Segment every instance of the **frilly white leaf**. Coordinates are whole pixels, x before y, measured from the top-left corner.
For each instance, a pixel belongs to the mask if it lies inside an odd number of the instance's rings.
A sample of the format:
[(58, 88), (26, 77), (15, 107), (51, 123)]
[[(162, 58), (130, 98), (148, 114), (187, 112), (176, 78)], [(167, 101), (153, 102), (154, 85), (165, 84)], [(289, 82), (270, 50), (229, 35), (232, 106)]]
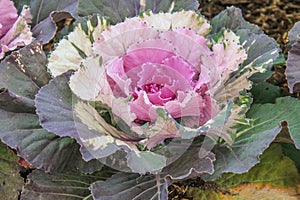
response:
[(49, 58), (48, 68), (53, 76), (57, 76), (71, 69), (76, 70), (80, 68), (80, 65), (85, 58), (92, 55), (92, 42), (91, 38), (95, 39), (99, 39), (102, 32), (108, 25), (106, 20), (97, 16), (97, 21), (98, 23), (96, 27), (93, 26), (90, 19), (86, 23), (88, 31), (84, 29), (80, 23), (75, 27), (74, 31), (69, 34), (67, 38), (62, 39), (58, 44), (55, 49), (51, 54)]

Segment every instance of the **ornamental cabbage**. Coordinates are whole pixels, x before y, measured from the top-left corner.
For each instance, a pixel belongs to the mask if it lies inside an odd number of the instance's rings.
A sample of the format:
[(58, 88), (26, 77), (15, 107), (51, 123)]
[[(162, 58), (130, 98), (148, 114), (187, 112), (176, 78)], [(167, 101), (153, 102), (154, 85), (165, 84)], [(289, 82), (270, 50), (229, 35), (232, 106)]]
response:
[[(240, 91), (250, 86), (246, 73), (238, 78), (234, 73), (247, 57), (246, 51), (239, 42), (239, 38), (231, 30), (225, 29), (211, 39), (207, 37), (210, 30), (210, 26), (206, 19), (199, 14), (192, 11), (182, 11), (178, 12), (154, 14), (150, 12), (145, 12), (138, 17), (128, 18), (123, 22), (115, 25), (109, 25), (105, 18), (96, 17), (96, 22), (91, 20), (86, 23), (87, 31), (80, 23), (69, 36), (61, 41), (49, 57), (48, 68), (53, 76), (58, 76), (69, 70), (75, 70), (74, 74), (70, 77), (69, 86), (74, 94), (81, 100), (74, 100), (74, 117), (78, 124), (82, 123), (97, 133), (90, 135), (85, 131), (78, 131), (79, 136), (74, 136), (84, 149), (83, 157), (87, 160), (94, 158), (101, 159), (111, 156), (120, 159), (120, 152), (125, 152), (125, 164), (122, 169), (128, 167), (134, 172), (142, 173), (159, 171), (178, 157), (187, 149), (193, 138), (200, 135), (206, 135), (215, 140), (219, 137), (230, 144), (232, 140), (228, 130), (239, 113), (239, 109), (234, 108), (231, 112), (233, 97), (240, 97)], [(174, 142), (189, 140), (184, 148), (174, 154), (170, 148), (170, 140)], [(145, 163), (137, 166), (131, 163)], [(152, 159), (157, 161), (150, 165)]]

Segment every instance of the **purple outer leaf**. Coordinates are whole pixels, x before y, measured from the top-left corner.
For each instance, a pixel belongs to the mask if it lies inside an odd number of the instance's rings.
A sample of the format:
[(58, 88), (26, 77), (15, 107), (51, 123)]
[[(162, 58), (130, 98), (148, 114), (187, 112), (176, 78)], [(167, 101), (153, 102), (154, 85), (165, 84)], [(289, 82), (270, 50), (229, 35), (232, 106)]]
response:
[(60, 138), (55, 135), (48, 132), (42, 129), (39, 125), (38, 117), (34, 114), (26, 113), (19, 113), (7, 112), (0, 109), (0, 139), (6, 144), (12, 148), (17, 149), (18, 155), (22, 157), (38, 168), (40, 168), (46, 171), (58, 170), (59, 171), (64, 170), (68, 163), (68, 162), (72, 162), (71, 168), (75, 167), (73, 159), (78, 159), (78, 147), (74, 141), (69, 138)]
[(186, 179), (205, 174), (212, 174), (214, 171), (214, 166), (215, 156), (212, 152), (208, 151), (205, 149), (207, 145), (209, 143), (213, 144), (213, 141), (210, 140), (210, 141), (206, 143), (206, 145), (193, 145), (177, 160), (163, 169), (162, 173), (166, 174), (166, 175), (174, 181), (182, 180)]
[(33, 31), (33, 36), (39, 40), (42, 40), (44, 44), (49, 42), (54, 36), (57, 30), (57, 27), (55, 23), (71, 17), (76, 18), (78, 17), (77, 12), (77, 8), (78, 0), (66, 0), (62, 1), (52, 0), (31, 0), (30, 6), (33, 17), (33, 21), (32, 26), (33, 26), (32, 33)]
[(53, 11), (48, 18), (45, 19), (36, 26), (33, 29), (33, 34), (36, 38), (38, 40), (43, 41), (44, 44), (49, 42), (54, 36), (56, 34), (57, 30), (56, 22), (58, 22), (68, 18), (72, 18), (72, 16), (70, 13), (63, 11)]
[(299, 21), (295, 23), (293, 27), (289, 32), (288, 35), (288, 39), (289, 41), (287, 45), (287, 50), (291, 50), (290, 49), (294, 43), (295, 43), (300, 39), (298, 39), (300, 35), (300, 21)]
[(286, 75), (290, 92), (293, 93), (299, 93), (300, 91), (300, 38), (292, 47), (288, 54), (287, 65), (286, 71)]
[(199, 5), (198, 1), (192, 0), (153, 0), (114, 0), (116, 1), (106, 0), (99, 1), (97, 0), (79, 0), (78, 10), (79, 16), (86, 16), (98, 13), (100, 15), (109, 17), (111, 23), (114, 24), (121, 22), (127, 17), (131, 17), (136, 16), (141, 12), (147, 10), (151, 10), (156, 13), (160, 11), (178, 11), (183, 9), (186, 10), (197, 10)]
[[(66, 169), (87, 168), (86, 172), (91, 172), (95, 161), (91, 162), (88, 166), (84, 165), (83, 161), (78, 150), (79, 146), (70, 138), (61, 138), (45, 130), (40, 127), (39, 119), (35, 112), (33, 100), (40, 87), (48, 83), (50, 77), (46, 70), (46, 57), (43, 51), (40, 43), (34, 43), (25, 47), (18, 51), (14, 52), (3, 60), (0, 65), (0, 86), (1, 90), (0, 97), (0, 138), (4, 143), (12, 148), (16, 149), (19, 155), (24, 158), (36, 167), (48, 171), (56, 170), (61, 171)], [(96, 165), (97, 170), (100, 165)]]
[[(156, 175), (143, 175), (128, 173), (120, 173), (113, 176), (105, 181), (97, 181), (91, 185), (91, 189), (94, 199), (99, 200), (114, 200), (121, 199), (127, 200), (151, 199), (155, 200), (157, 199), (164, 200), (168, 199), (167, 187), (172, 183), (178, 181), (190, 178), (199, 176), (201, 174), (213, 173), (213, 162), (215, 158), (214, 154), (210, 152), (202, 151), (200, 146), (195, 146), (197, 147), (192, 147), (186, 152), (180, 158), (170, 165), (164, 168), (162, 172)], [(206, 153), (201, 156), (198, 156), (204, 152)]]
[(91, 189), (93, 196), (94, 200), (120, 200), (118, 199), (127, 200), (137, 200), (148, 199), (157, 200), (155, 199), (166, 200), (167, 198), (167, 191), (168, 181), (161, 177), (153, 175), (149, 175), (141, 176), (138, 174), (122, 173), (117, 174), (105, 181), (98, 181), (92, 184), (90, 189)]
[[(101, 122), (97, 122), (97, 117), (101, 118), (93, 107), (77, 99), (77, 97), (73, 95), (68, 85), (69, 78), (72, 71), (70, 71), (55, 78), (47, 85), (42, 88), (38, 93), (35, 100), (37, 109), (36, 111), (40, 119), (41, 124), (43, 128), (62, 137), (67, 136), (75, 139), (81, 146), (80, 150), (85, 161), (89, 161), (95, 158), (99, 159), (107, 157), (115, 153), (118, 149), (125, 148), (128, 153), (128, 166), (130, 166), (132, 170), (143, 174), (150, 171), (160, 171), (165, 165), (165, 157), (163, 156), (154, 154), (150, 152), (141, 152), (137, 155), (134, 151), (122, 144), (118, 145), (115, 138), (104, 132), (106, 130), (102, 126)], [(76, 112), (80, 113), (84, 119), (89, 119), (88, 123), (96, 122), (94, 125), (99, 129), (93, 129), (89, 128)], [(153, 160), (154, 158), (156, 162), (145, 164), (144, 160)]]
[(86, 16), (99, 13), (100, 15), (109, 17), (112, 24), (113, 23), (114, 24), (118, 22), (122, 22), (126, 17), (131, 17), (135, 16), (139, 14), (140, 5), (139, 4), (139, 0), (114, 0), (116, 1), (106, 0), (101, 1), (93, 0), (79, 0), (78, 5), (78, 12), (79, 16)]
[[(157, 13), (161, 11), (165, 12), (172, 11), (178, 11), (182, 9), (187, 10), (194, 10), (196, 11), (198, 9), (199, 5), (198, 1), (190, 0), (150, 0), (146, 0), (146, 6), (145, 10), (151, 10), (155, 13)], [(174, 6), (173, 8), (172, 10), (172, 6)]]
[(55, 199), (64, 200), (70, 200), (87, 199), (91, 195), (91, 191), (89, 189), (89, 185), (95, 181), (100, 180), (104, 180), (112, 175), (113, 171), (105, 170), (88, 175), (82, 174), (77, 171), (72, 171), (61, 173), (56, 172), (52, 174), (45, 173), (40, 170), (36, 170), (30, 174), (21, 194), (21, 200), (32, 200), (36, 199), (51, 200)]
[(4, 88), (0, 90), (0, 109), (11, 112), (30, 113), (34, 114), (35, 112), (34, 100), (24, 97), (20, 96), (11, 92), (7, 89)]
[(78, 1), (79, 0), (66, 0), (62, 1), (52, 0), (31, 0), (30, 6), (33, 17), (33, 23), (32, 21), (33, 26), (35, 26), (50, 16), (50, 14), (54, 11), (63, 11), (68, 12), (75, 18), (77, 18), (76, 8)]
[[(43, 128), (58, 135), (62, 137), (68, 136), (75, 139), (80, 145), (81, 143), (81, 139), (78, 133), (91, 137), (98, 132), (91, 130), (84, 124), (78, 119), (76, 120), (73, 109), (73, 103), (78, 102), (77, 96), (73, 95), (68, 85), (69, 78), (72, 73), (71, 70), (63, 74), (50, 81), (50, 83), (42, 88), (40, 90), (36, 96), (35, 103), (36, 107), (36, 111), (39, 117), (41, 124)], [(88, 161), (93, 159), (94, 157), (90, 154), (88, 150), (81, 145), (81, 153), (83, 154), (84, 159)]]
[(41, 88), (35, 98), (36, 111), (40, 119), (42, 127), (49, 131), (57, 134), (61, 136), (69, 136), (76, 139), (78, 138), (78, 136), (74, 120), (72, 108), (72, 98), (76, 98), (71, 92), (67, 83), (73, 71), (69, 71), (51, 80), (49, 84)]

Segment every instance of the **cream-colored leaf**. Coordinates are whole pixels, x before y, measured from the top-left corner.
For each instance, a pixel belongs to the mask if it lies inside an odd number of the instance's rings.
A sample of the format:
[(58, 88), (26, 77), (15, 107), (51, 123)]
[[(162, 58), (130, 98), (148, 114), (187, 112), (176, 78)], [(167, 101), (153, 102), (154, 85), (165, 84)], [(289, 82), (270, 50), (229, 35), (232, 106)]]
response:
[(210, 30), (210, 26), (206, 19), (200, 15), (192, 11), (179, 11), (181, 12), (167, 13), (163, 13), (153, 14), (152, 12), (143, 14), (142, 19), (147, 22), (150, 26), (152, 26), (157, 29), (165, 31), (166, 30), (180, 28), (190, 28), (195, 32), (200, 35), (204, 36), (208, 34)]
[(83, 63), (81, 68), (70, 78), (70, 87), (74, 94), (75, 94), (79, 97), (84, 100), (91, 101), (100, 101), (105, 104), (107, 104), (111, 108), (112, 104), (113, 93), (107, 80), (105, 68), (101, 65), (100, 61), (100, 57), (94, 57), (92, 56), (85, 59)]
[(92, 55), (92, 43), (90, 38), (92, 34), (93, 38), (99, 39), (101, 34), (103, 30), (107, 28), (107, 21), (98, 17), (98, 25), (95, 27), (92, 26), (90, 21), (86, 21), (88, 28), (88, 34), (83, 30), (81, 24), (78, 24), (75, 28), (73, 32), (69, 34), (67, 38), (61, 40), (55, 49), (51, 54), (49, 58), (48, 68), (53, 76), (57, 76), (71, 69), (78, 70), (85, 57)]

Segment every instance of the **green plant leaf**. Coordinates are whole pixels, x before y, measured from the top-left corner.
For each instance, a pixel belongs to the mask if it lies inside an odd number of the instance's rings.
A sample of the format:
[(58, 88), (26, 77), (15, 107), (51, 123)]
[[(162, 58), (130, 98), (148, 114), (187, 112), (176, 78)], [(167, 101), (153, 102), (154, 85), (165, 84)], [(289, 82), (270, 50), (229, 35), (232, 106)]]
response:
[(20, 175), (20, 166), (18, 166), (17, 161), (18, 161), (18, 157), (1, 142), (0, 143), (0, 192), (1, 196), (0, 199), (7, 200), (13, 200), (18, 199), (18, 196), (21, 191), (24, 184), (24, 180), (23, 179)]
[(98, 180), (104, 180), (111, 176), (115, 172), (110, 170), (105, 170), (88, 175), (82, 174), (78, 171), (62, 173), (58, 173), (48, 174), (43, 172), (39, 170), (35, 170), (28, 176), (28, 180), (22, 191), (21, 195), (21, 199), (36, 199), (51, 200), (55, 199), (64, 200), (76, 200), (80, 199), (91, 200), (92, 198), (91, 191), (89, 190), (90, 184)]
[[(300, 182), (300, 178), (299, 173), (293, 161), (288, 157), (284, 155), (284, 150), (283, 143), (273, 143), (260, 157), (260, 163), (256, 165), (246, 173), (242, 174), (226, 173), (222, 175), (220, 179), (216, 180), (213, 184), (207, 182), (203, 184), (208, 186), (193, 187), (189, 187), (187, 194), (194, 199), (211, 199), (215, 200), (228, 199), (248, 199), (247, 194), (253, 195), (251, 199), (264, 199), (270, 195), (274, 195), (278, 192), (276, 199), (289, 199), (288, 197), (292, 197), (291, 199), (296, 199), (292, 191), (296, 191)], [(275, 199), (275, 196), (271, 196), (267, 199)], [(290, 190), (292, 194), (288, 194)]]
[(274, 128), (262, 131), (261, 129), (261, 125), (256, 125), (258, 126), (254, 127), (235, 139), (234, 143), (229, 147), (222, 146), (218, 146), (214, 149), (216, 156), (215, 168), (215, 172), (212, 176), (208, 177), (208, 176), (202, 177), (205, 179), (210, 180), (218, 178), (222, 174), (226, 172), (230, 172), (240, 174), (246, 172), (259, 162), (258, 156), (266, 149), (267, 149), (278, 133), (279, 133), (280, 129), (278, 126)]
[(211, 20), (212, 29), (211, 32), (214, 33), (218, 33), (223, 30), (221, 29), (228, 28), (235, 32), (242, 29), (247, 29), (256, 34), (262, 34), (263, 32), (257, 25), (253, 24), (250, 23), (243, 18), (241, 10), (238, 8), (232, 6), (230, 7), (220, 13)]
[(22, 9), (24, 5), (28, 5), (29, 7), (30, 3), (31, 0), (13, 0), (15, 8), (16, 7), (19, 13), (20, 12), (21, 12)]
[(228, 174), (224, 174), (217, 182), (221, 185), (228, 188), (235, 187), (242, 184), (249, 183), (265, 183), (269, 184), (274, 187), (284, 188), (291, 187), (296, 187), (300, 182), (300, 176), (298, 171), (293, 161), (288, 157), (283, 155), (283, 151), (281, 145), (274, 143), (260, 156), (260, 163), (255, 166), (248, 172), (244, 174), (234, 174), (230, 173)]
[[(300, 149), (300, 137), (298, 133), (300, 128), (299, 123), (299, 112), (298, 112), (300, 105), (300, 101), (294, 98), (288, 97), (277, 98), (275, 104), (254, 104), (250, 110), (247, 115), (250, 118), (254, 120), (254, 126), (244, 132), (247, 132), (256, 127), (261, 127), (259, 132), (277, 127), (279, 127), (279, 124), (283, 121), (287, 121), (288, 125), (289, 132), (294, 143), (297, 149)], [(243, 134), (242, 132), (239, 134)]]
[(284, 96), (284, 92), (282, 88), (278, 86), (276, 86), (267, 82), (260, 82), (262, 83), (253, 84), (251, 89), (250, 92), (253, 96), (253, 102), (254, 104), (263, 103), (275, 103), (276, 98), (282, 97)]
[(300, 170), (300, 159), (299, 161), (300, 154), (300, 150), (295, 148), (296, 147), (292, 144), (285, 143), (281, 143), (283, 154), (288, 157), (292, 160), (293, 160), (295, 165), (298, 170), (299, 172)]
[(266, 149), (268, 148), (271, 143), (279, 133), (281, 129), (280, 123), (283, 121), (287, 121), (290, 134), (297, 148), (300, 149), (299, 127), (299, 115), (298, 111), (300, 104), (299, 100), (289, 97), (283, 97), (277, 99), (275, 104), (268, 103), (266, 104), (254, 104), (247, 114), (247, 115), (251, 120), (248, 125), (241, 125), (237, 133), (237, 137), (229, 148), (225, 147), (219, 147), (215, 148), (216, 158), (215, 168), (216, 173), (208, 179), (213, 179), (221, 175), (222, 173), (229, 172), (241, 174), (247, 172), (252, 167), (259, 162), (258, 156)]
[(184, 0), (147, 0), (142, 3), (142, 1), (136, 0), (122, 0), (113, 1), (105, 0), (101, 1), (93, 0), (79, 0), (78, 10), (79, 16), (86, 16), (94, 14), (98, 14), (109, 17), (110, 22), (113, 24), (124, 21), (125, 17), (133, 17), (139, 15), (140, 12), (147, 10), (151, 10), (156, 13), (160, 11), (165, 11), (163, 12), (172, 11), (178, 11), (182, 9), (187, 10), (197, 10), (199, 5), (198, 1), (192, 0), (182, 1)]

